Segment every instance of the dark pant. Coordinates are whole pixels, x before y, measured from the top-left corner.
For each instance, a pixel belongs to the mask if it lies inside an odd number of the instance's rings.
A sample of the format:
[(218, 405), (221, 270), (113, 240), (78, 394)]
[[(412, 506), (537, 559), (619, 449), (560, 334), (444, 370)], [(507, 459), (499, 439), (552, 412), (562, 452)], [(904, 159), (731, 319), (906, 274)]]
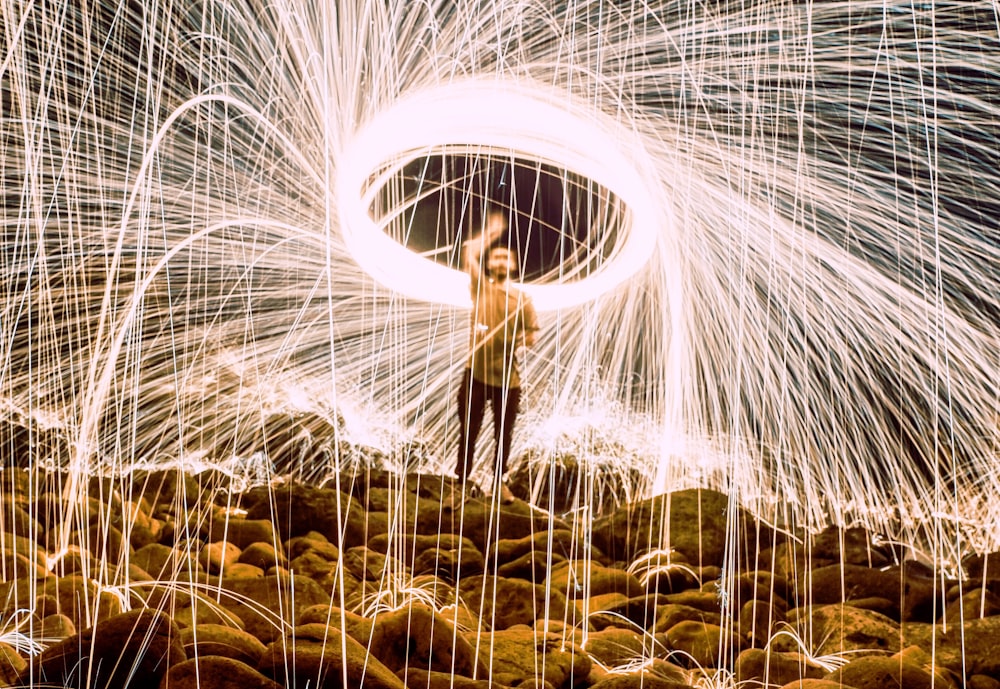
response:
[(456, 472), (459, 480), (464, 482), (471, 467), (476, 442), (481, 428), (487, 399), (492, 411), (494, 435), (496, 480), (500, 479), (505, 472), (507, 459), (520, 400), (520, 388), (506, 388), (488, 385), (474, 379), (470, 369), (466, 369), (458, 394), (458, 410), (460, 429)]

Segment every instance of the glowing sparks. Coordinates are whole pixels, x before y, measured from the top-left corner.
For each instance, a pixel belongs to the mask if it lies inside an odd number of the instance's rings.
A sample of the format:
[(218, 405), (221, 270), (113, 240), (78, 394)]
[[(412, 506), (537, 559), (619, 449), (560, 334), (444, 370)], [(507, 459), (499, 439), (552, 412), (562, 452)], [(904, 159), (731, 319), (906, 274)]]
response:
[[(788, 511), (770, 518), (808, 524), (857, 520), (908, 538), (917, 519), (947, 524), (952, 550), (996, 543), (998, 477), (1000, 233), (997, 226), (1000, 50), (994, 2), (936, 3), (931, 13), (902, 0), (795, 3), (558, 3), (422, 3), (176, 2), (147, 15), (112, 0), (50, 14), (43, 3), (0, 1), (10, 30), (0, 70), (3, 92), (0, 180), (5, 196), (0, 274), (0, 402), (5, 446), (23, 462), (66, 461), (125, 467), (160, 459), (253, 457), (258, 429), (286, 409), (311, 409), (333, 432), (368, 438), (355, 408), (407, 442), (420, 437), (427, 469), (445, 469), (455, 441), (454, 386), (465, 358), (467, 289), (463, 274), (412, 253), (385, 232), (400, 207), (371, 211), (390, 176), (421, 156), (478, 151), (547, 163), (604, 187), (620, 201), (624, 220), (607, 247), (606, 259), (583, 279), (563, 273), (529, 287), (544, 315), (540, 342), (525, 358), (527, 420), (523, 440), (552, 419), (573, 418), (595, 388), (611, 401), (584, 410), (638, 439), (628, 459), (660, 489), (690, 481), (725, 488), (742, 499)], [(282, 397), (290, 384), (311, 399)], [(60, 442), (36, 442), (43, 429)]]
[[(527, 157), (566, 169), (606, 187), (623, 201), (630, 214), (630, 223), (608, 261), (582, 280), (566, 284), (525, 284), (522, 288), (532, 296), (539, 311), (554, 310), (583, 304), (609, 291), (639, 271), (652, 254), (658, 235), (671, 230), (667, 208), (655, 202), (647, 183), (649, 171), (641, 141), (631, 130), (600, 112), (584, 113), (532, 85), (495, 80), (456, 81), (403, 98), (365, 125), (338, 160), (338, 202), (342, 233), (352, 257), (371, 275), (389, 289), (410, 297), (460, 307), (470, 307), (467, 275), (422, 258), (390, 239), (372, 218), (371, 207), (389, 176), (419, 156), (442, 151), (468, 150), (475, 154), (496, 152)], [(379, 179), (369, 182), (372, 172), (389, 168)]]

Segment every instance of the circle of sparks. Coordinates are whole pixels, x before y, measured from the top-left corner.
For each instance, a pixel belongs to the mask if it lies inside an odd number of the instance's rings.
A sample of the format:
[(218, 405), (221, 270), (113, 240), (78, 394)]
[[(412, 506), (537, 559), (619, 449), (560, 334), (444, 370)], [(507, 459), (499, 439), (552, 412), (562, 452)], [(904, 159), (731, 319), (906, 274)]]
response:
[(605, 125), (520, 85), (515, 89), (493, 81), (470, 81), (421, 92), (402, 100), (373, 119), (356, 136), (340, 160), (342, 168), (337, 186), (342, 233), (349, 252), (362, 269), (385, 287), (412, 298), (459, 307), (471, 306), (465, 273), (428, 260), (402, 246), (383, 231), (386, 220), (374, 220), (370, 209), (387, 179), (411, 161), (443, 149), (473, 153), (494, 152), (532, 158), (569, 170), (608, 188), (628, 210), (628, 217), (607, 260), (587, 277), (571, 282), (522, 285), (540, 311), (554, 310), (582, 304), (610, 291), (636, 273), (650, 256), (662, 223), (662, 210), (654, 211), (653, 197), (636, 166), (637, 152), (628, 146), (632, 140), (624, 131), (613, 132)]

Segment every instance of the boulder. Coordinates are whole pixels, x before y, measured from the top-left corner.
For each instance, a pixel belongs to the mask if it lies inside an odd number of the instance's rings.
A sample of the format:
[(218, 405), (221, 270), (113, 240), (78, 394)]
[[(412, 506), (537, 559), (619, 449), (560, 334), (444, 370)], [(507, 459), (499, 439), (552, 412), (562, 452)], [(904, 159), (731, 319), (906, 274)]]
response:
[(895, 689), (901, 687), (908, 689), (932, 689), (934, 682), (931, 673), (919, 666), (897, 658), (874, 656), (868, 656), (855, 659), (838, 669), (826, 675), (824, 679), (859, 689)]
[[(613, 559), (629, 561), (646, 552), (661, 549), (674, 549), (684, 555), (688, 562), (703, 565), (721, 565), (729, 535), (730, 498), (722, 493), (706, 489), (688, 489), (658, 496), (622, 507), (612, 514), (593, 520), (593, 542), (596, 547)], [(757, 536), (756, 529), (766, 529), (756, 524), (741, 509), (737, 516), (742, 542), (740, 550), (749, 554), (755, 552), (754, 543), (771, 541), (770, 533)]]
[(480, 610), (482, 618), (490, 623), (494, 629), (505, 629), (517, 624), (532, 625), (536, 619), (547, 615), (553, 619), (562, 619), (566, 611), (567, 600), (558, 590), (549, 590), (544, 586), (517, 579), (510, 579), (489, 575), (464, 578), (459, 584), (459, 594), (467, 606), (473, 610)]
[(303, 687), (308, 686), (312, 689), (339, 689), (343, 687), (364, 687), (368, 689), (406, 689), (403, 681), (381, 662), (369, 654), (367, 648), (335, 628), (329, 627), (323, 635), (323, 640), (300, 638), (296, 633), (268, 644), (258, 666), (258, 670), (266, 676), (287, 687)]
[(125, 689), (129, 687), (157, 687), (170, 666), (186, 660), (178, 628), (166, 613), (147, 609), (137, 609), (102, 620), (95, 625), (44, 650), (20, 676), (19, 682), (33, 681), (36, 687), (47, 683), (62, 687), (82, 687), (106, 689)]
[(159, 685), (159, 689), (283, 689), (281, 685), (265, 676), (254, 668), (234, 658), (217, 655), (208, 655), (190, 659), (172, 666)]
[(538, 676), (554, 689), (569, 689), (581, 683), (590, 674), (592, 662), (587, 654), (577, 646), (564, 642), (559, 635), (542, 633), (531, 629), (518, 628), (492, 632), (468, 633), (464, 636), (484, 657), (488, 657), (494, 683), (507, 686), (540, 686), (534, 682)]

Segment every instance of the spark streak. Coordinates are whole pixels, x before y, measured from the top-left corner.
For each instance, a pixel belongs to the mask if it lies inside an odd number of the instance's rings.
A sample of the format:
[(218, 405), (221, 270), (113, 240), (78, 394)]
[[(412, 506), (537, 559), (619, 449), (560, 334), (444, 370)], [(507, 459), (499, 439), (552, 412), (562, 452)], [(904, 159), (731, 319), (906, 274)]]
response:
[[(340, 2), (178, 0), (156, 8), (112, 0), (86, 4), (3, 1), (2, 126), (3, 249), (0, 268), (0, 403), (4, 451), (20, 462), (76, 462), (78, 472), (160, 460), (251, 455), (277, 417), (292, 418), (348, 447), (422, 443), (426, 468), (447, 467), (456, 429), (451, 406), (466, 339), (460, 275), (450, 270), (403, 273), (357, 242), (382, 235), (358, 189), (389, 157), (452, 144), (510, 149), (601, 183), (621, 198), (633, 221), (619, 252), (581, 283), (536, 285), (540, 300), (553, 293), (539, 346), (526, 360), (530, 419), (518, 442), (539, 454), (568, 450), (587, 460), (626, 446), (655, 490), (691, 483), (723, 488), (769, 516), (808, 524), (855, 520), (905, 536), (921, 522), (945, 524), (955, 549), (997, 547), (998, 448), (1000, 319), (998, 107), (1000, 56), (995, 3), (984, 0), (921, 5), (899, 0), (780, 2)], [(358, 144), (389, 112), (401, 119), (376, 131), (385, 156), (355, 162)], [(587, 419), (553, 435), (551, 419)], [(436, 127), (454, 138), (408, 139)], [(405, 256), (394, 243), (379, 253)]]

